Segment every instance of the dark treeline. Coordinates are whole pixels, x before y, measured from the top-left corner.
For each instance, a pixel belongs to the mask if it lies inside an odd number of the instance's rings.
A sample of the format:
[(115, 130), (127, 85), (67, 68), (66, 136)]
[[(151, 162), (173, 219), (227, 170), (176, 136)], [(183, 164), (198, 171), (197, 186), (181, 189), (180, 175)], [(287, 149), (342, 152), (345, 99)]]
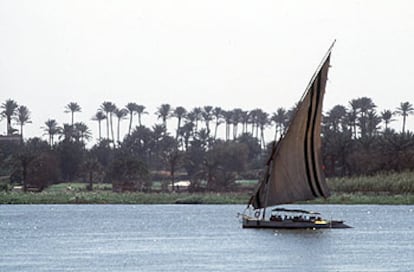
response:
[[(7, 135), (0, 137), (0, 176), (8, 177), (13, 184), (22, 184), (25, 190), (33, 188), (41, 189), (57, 182), (80, 181), (87, 182), (91, 191), (95, 182), (111, 182), (115, 191), (147, 191), (154, 190), (153, 181), (161, 181), (161, 187), (157, 190), (176, 190), (176, 180), (190, 180), (190, 190), (227, 191), (237, 189), (236, 179), (257, 179), (261, 177), (262, 168), (272, 144), (265, 142), (264, 130), (273, 126), (274, 139), (278, 139), (286, 131), (292, 111), (280, 107), (273, 115), (257, 109), (248, 112), (238, 108), (227, 112), (219, 107), (205, 106), (188, 111), (183, 107), (172, 108), (169, 104), (162, 104), (155, 113), (161, 122), (150, 127), (143, 126), (141, 119), (147, 113), (144, 106), (132, 102), (120, 109), (113, 102), (104, 102), (92, 118), (97, 121), (99, 134), (97, 143), (88, 149), (86, 145), (92, 137), (91, 131), (84, 122), (75, 122), (75, 113), (81, 111), (81, 107), (73, 101), (65, 107), (65, 112), (71, 114), (71, 123), (60, 126), (55, 119), (46, 120), (42, 128), (48, 141), (35, 137), (23, 141), (23, 133), (24, 125), (30, 122), (30, 112), (27, 107), (18, 105), (14, 100), (9, 99), (1, 105), (1, 114), (7, 125)], [(406, 118), (414, 112), (413, 106), (408, 102), (403, 102), (394, 111), (386, 110), (378, 113), (372, 99), (365, 97), (351, 100), (348, 106), (336, 105), (325, 114), (323, 124), (323, 156), (326, 176), (370, 175), (380, 172), (399, 172), (414, 169), (414, 135), (406, 129)], [(389, 124), (394, 121), (394, 117), (402, 117), (402, 128), (399, 133), (389, 128)], [(120, 132), (120, 123), (124, 120), (128, 120), (128, 132), (122, 139)], [(167, 131), (167, 122), (173, 118), (176, 122), (176, 129), (172, 134)], [(224, 137), (218, 138), (218, 126), (223, 126), (225, 130)], [(13, 128), (14, 123), (18, 125), (19, 129)]]

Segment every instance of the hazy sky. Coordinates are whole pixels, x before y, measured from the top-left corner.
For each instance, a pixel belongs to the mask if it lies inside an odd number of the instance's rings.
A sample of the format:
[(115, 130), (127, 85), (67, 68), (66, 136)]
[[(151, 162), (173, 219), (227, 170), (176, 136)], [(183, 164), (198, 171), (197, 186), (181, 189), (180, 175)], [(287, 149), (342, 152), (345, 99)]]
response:
[[(33, 123), (26, 126), (25, 136), (41, 136), (40, 128), (49, 117), (55, 119), (61, 124), (70, 122), (70, 115), (64, 113), (64, 106), (72, 101), (79, 103), (83, 112), (75, 115), (76, 120), (88, 123), (96, 138), (97, 125), (89, 120), (103, 101), (111, 101), (120, 107), (129, 102), (145, 105), (152, 117), (143, 117), (147, 125), (155, 123), (153, 114), (158, 106), (165, 103), (190, 109), (196, 106), (213, 105), (229, 110), (238, 107), (246, 110), (260, 108), (270, 113), (281, 107), (289, 108), (298, 101), (320, 61), (333, 40), (337, 40), (333, 52), (324, 109), (328, 110), (337, 104), (347, 105), (351, 99), (366, 96), (372, 98), (380, 111), (387, 109), (394, 110), (403, 101), (414, 102), (414, 2), (398, 0), (341, 1), (275, 0), (264, 1), (222, 0), (174, 0), (120, 1), (58, 0), (42, 1), (0, 0), (0, 103), (10, 97), (31, 110)], [(414, 130), (414, 115), (408, 119), (409, 129)], [(0, 134), (7, 130), (4, 119), (0, 124)], [(395, 122), (399, 130), (401, 123)]]

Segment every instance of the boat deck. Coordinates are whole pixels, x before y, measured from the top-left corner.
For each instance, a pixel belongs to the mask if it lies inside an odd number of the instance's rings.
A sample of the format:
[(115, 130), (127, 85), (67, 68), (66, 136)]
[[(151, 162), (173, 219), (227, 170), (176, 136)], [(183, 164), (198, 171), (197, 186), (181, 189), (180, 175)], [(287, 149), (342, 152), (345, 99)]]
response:
[(343, 221), (331, 220), (293, 220), (289, 219), (283, 220), (267, 220), (259, 219), (248, 217), (244, 217), (243, 220), (243, 225), (242, 223), (243, 228), (261, 228), (284, 229), (315, 229), (338, 228), (349, 228), (351, 227), (343, 223)]

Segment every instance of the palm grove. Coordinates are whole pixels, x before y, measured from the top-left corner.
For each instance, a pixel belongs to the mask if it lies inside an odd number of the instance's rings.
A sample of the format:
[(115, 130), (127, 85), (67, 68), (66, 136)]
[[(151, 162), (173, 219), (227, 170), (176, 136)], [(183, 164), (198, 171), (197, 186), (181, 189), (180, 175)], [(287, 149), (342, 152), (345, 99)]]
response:
[[(132, 102), (120, 108), (110, 101), (103, 102), (92, 118), (98, 125), (97, 143), (88, 149), (85, 145), (93, 138), (90, 128), (84, 123), (76, 120), (76, 113), (83, 111), (77, 102), (69, 102), (63, 110), (71, 116), (71, 123), (61, 125), (54, 119), (47, 119), (41, 128), (47, 141), (39, 137), (23, 140), (24, 126), (31, 122), (31, 111), (26, 107), (9, 98), (1, 106), (1, 115), (6, 124), (7, 135), (0, 137), (0, 176), (9, 178), (11, 184), (21, 184), (25, 190), (32, 188), (42, 189), (57, 182), (78, 181), (85, 182), (91, 191), (95, 182), (112, 183), (113, 191), (151, 191), (155, 190), (172, 191), (179, 189), (175, 185), (178, 179), (189, 180), (191, 191), (229, 191), (238, 189), (236, 179), (260, 179), (262, 167), (273, 143), (265, 143), (264, 130), (271, 126), (274, 132), (274, 139), (279, 139), (286, 129), (293, 111), (279, 108), (271, 115), (260, 109), (248, 111), (239, 108), (227, 111), (219, 107), (208, 106), (198, 107), (188, 110), (180, 106), (174, 108), (167, 104), (162, 104), (155, 113), (161, 122), (148, 128), (142, 124), (143, 116), (149, 114), (144, 106)], [(413, 104), (404, 101), (394, 110), (377, 111), (377, 107), (371, 98), (361, 97), (350, 101), (347, 106), (337, 105), (325, 113), (323, 120), (323, 159), (327, 176), (371, 175), (380, 172), (397, 172), (414, 170), (414, 135), (406, 129), (407, 117), (414, 112)], [(398, 132), (389, 128), (390, 123), (402, 117), (402, 129)], [(120, 122), (128, 122), (127, 135), (121, 135)], [(177, 122), (174, 133), (167, 132), (167, 122)], [(224, 137), (218, 137), (219, 126), (224, 128)], [(161, 181), (159, 189), (153, 186), (153, 181)]]

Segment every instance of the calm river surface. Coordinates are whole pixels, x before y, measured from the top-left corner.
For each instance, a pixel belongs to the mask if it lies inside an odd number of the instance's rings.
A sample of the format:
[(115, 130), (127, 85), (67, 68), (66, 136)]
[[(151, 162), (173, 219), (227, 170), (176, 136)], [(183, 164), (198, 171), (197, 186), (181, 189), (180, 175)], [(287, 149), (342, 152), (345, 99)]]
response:
[(245, 206), (235, 205), (2, 205), (0, 209), (0, 271), (193, 271), (408, 271), (414, 271), (414, 206), (338, 205), (294, 205), (285, 207), (318, 210), (327, 218), (341, 218), (354, 228), (348, 229), (293, 231), (283, 231), (242, 229), (236, 214), (242, 211)]

